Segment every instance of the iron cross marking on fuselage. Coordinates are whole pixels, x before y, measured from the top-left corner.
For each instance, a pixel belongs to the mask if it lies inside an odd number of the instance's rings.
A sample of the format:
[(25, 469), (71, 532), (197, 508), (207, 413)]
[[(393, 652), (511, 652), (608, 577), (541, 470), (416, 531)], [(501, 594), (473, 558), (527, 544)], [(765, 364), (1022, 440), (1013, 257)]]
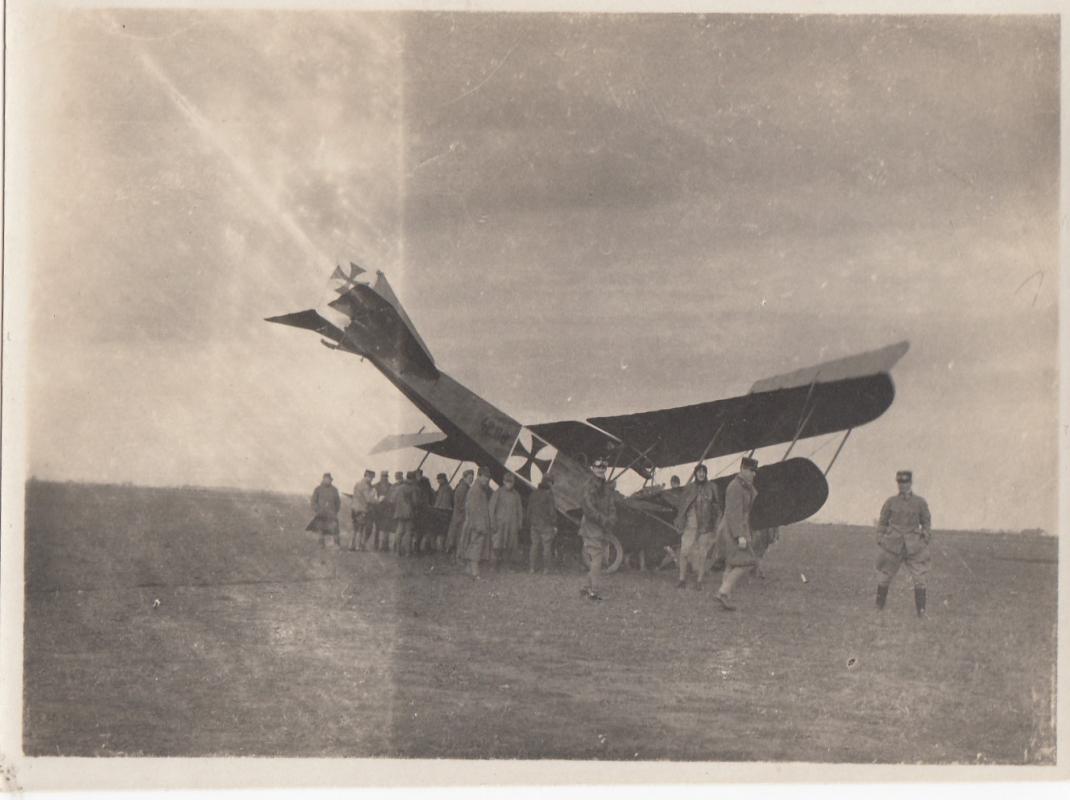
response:
[(538, 486), (544, 476), (549, 472), (557, 455), (557, 449), (538, 437), (526, 428), (521, 428), (514, 443), (505, 467), (532, 486)]

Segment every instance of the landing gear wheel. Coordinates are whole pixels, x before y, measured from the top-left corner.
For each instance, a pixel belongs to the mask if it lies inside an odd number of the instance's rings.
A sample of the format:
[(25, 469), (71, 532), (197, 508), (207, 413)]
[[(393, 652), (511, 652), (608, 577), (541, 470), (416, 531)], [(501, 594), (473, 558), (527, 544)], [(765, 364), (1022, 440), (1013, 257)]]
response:
[[(610, 574), (616, 571), (620, 566), (623, 560), (623, 549), (619, 540), (612, 534), (606, 534), (604, 541), (603, 558), (603, 574)], [(590, 560), (588, 555), (584, 549), (583, 554), (583, 559), (585, 567), (589, 568), (590, 564)]]

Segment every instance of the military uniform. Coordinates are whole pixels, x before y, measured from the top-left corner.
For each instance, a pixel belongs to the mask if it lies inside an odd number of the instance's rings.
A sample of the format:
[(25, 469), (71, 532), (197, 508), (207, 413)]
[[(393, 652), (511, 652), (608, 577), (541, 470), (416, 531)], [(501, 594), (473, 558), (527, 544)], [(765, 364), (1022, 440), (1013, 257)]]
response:
[[(881, 509), (877, 531), (877, 541), (879, 549), (876, 565), (878, 576), (877, 608), (884, 608), (889, 586), (901, 565), (905, 565), (912, 578), (918, 616), (925, 615), (926, 578), (930, 569), (931, 515), (926, 501), (908, 489), (887, 499)], [(908, 471), (900, 471), (897, 475), (898, 481), (912, 481), (912, 474)]]
[(462, 558), (464, 553), (463, 543), (460, 541), (465, 521), (466, 498), (471, 486), (466, 477), (462, 479), (454, 492), (452, 514), (449, 526), (445, 548), (447, 552), (455, 551), (457, 558)]
[(675, 522), (676, 527), (682, 535), (679, 559), (679, 586), (685, 585), (689, 563), (697, 576), (697, 587), (701, 588), (706, 570), (707, 557), (714, 544), (714, 533), (721, 515), (721, 509), (716, 487), (713, 483), (706, 481), (701, 482), (695, 481), (684, 490)]
[(545, 478), (542, 484), (529, 496), (527, 511), (531, 542), (529, 554), (529, 571), (534, 572), (537, 558), (541, 547), (542, 555), (543, 574), (547, 574), (551, 559), (552, 545), (557, 533), (556, 506), (551, 486)]
[(368, 546), (373, 532), (372, 525), (372, 512), (378, 498), (375, 489), (370, 482), (374, 473), (366, 472), (364, 479), (357, 483), (354, 487), (351, 503), (351, 515), (353, 530), (353, 535), (350, 550), (363, 549)]
[(305, 529), (320, 531), (320, 545), (324, 546), (328, 537), (333, 538), (335, 545), (339, 545), (339, 529), (338, 514), (341, 506), (339, 492), (332, 484), (321, 484), (316, 487), (311, 498), (311, 504), (315, 516)]
[(478, 577), (478, 566), (480, 561), (489, 555), (490, 539), (492, 527), (489, 499), (490, 489), (477, 480), (476, 484), (469, 489), (466, 497), (464, 530), (462, 535), (463, 541), (463, 558), (468, 561), (470, 574)]
[[(584, 556), (590, 559), (589, 586), (585, 593), (597, 600), (597, 583), (602, 569), (606, 536), (616, 523), (616, 512), (614, 495), (604, 479), (596, 476), (591, 479), (585, 487), (582, 499), (582, 520), (578, 530), (583, 542)], [(596, 460), (593, 466), (605, 467), (604, 460)]]
[(523, 522), (523, 509), (521, 497), (518, 492), (507, 484), (503, 484), (494, 493), (490, 501), (490, 513), (493, 526), (492, 537), (492, 560), (496, 563), (502, 558), (511, 559), (516, 549), (519, 538), (519, 532)]
[(758, 463), (752, 458), (743, 458), (741, 472), (732, 481), (726, 490), (724, 514), (718, 527), (718, 546), (725, 562), (725, 568), (718, 597), (725, 609), (733, 609), (728, 601), (731, 591), (740, 578), (759, 562), (753, 550), (750, 522), (750, 512), (758, 493), (753, 483), (753, 478), (744, 475), (744, 469), (756, 472)]

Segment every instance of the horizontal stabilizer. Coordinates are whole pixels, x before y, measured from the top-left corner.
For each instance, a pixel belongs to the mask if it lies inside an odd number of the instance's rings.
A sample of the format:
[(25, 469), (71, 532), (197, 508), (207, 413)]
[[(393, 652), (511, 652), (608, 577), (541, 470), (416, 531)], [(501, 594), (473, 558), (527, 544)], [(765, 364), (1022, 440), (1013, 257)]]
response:
[(379, 442), (370, 450), (369, 454), (373, 455), (386, 452), (429, 445), (444, 441), (448, 438), (446, 434), (436, 431), (432, 432), (425, 432), (405, 434), (396, 434), (387, 436)]
[(903, 341), (880, 349), (861, 353), (757, 381), (751, 388), (751, 393), (765, 392), (811, 385), (816, 382), (824, 383), (890, 372), (892, 368), (909, 349), (909, 342)]
[(341, 329), (320, 315), (317, 311), (310, 309), (304, 311), (266, 318), (265, 321), (313, 331), (329, 338), (336, 342), (340, 342), (344, 335)]

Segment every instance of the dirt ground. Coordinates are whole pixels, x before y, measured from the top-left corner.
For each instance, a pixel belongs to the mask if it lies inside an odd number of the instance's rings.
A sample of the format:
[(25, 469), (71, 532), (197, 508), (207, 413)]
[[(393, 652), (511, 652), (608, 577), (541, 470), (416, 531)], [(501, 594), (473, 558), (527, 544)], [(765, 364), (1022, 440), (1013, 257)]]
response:
[(592, 603), (579, 595), (584, 573), (571, 560), (548, 577), (511, 570), (474, 582), (439, 556), (402, 560), (383, 554), (324, 549), (303, 529), (309, 518), (305, 498), (196, 489), (157, 489), (34, 482), (28, 485), (23, 747), (28, 755), (231, 755), (474, 758), (1054, 764), (1057, 541), (1052, 537), (937, 532), (929, 593), (930, 621), (916, 621), (908, 575), (898, 576), (883, 617), (873, 611), (875, 543), (867, 529), (800, 524), (787, 529), (765, 559), (766, 579), (742, 583), (735, 614), (720, 610), (711, 591), (676, 590), (673, 573), (624, 571), (605, 579), (606, 602)]

